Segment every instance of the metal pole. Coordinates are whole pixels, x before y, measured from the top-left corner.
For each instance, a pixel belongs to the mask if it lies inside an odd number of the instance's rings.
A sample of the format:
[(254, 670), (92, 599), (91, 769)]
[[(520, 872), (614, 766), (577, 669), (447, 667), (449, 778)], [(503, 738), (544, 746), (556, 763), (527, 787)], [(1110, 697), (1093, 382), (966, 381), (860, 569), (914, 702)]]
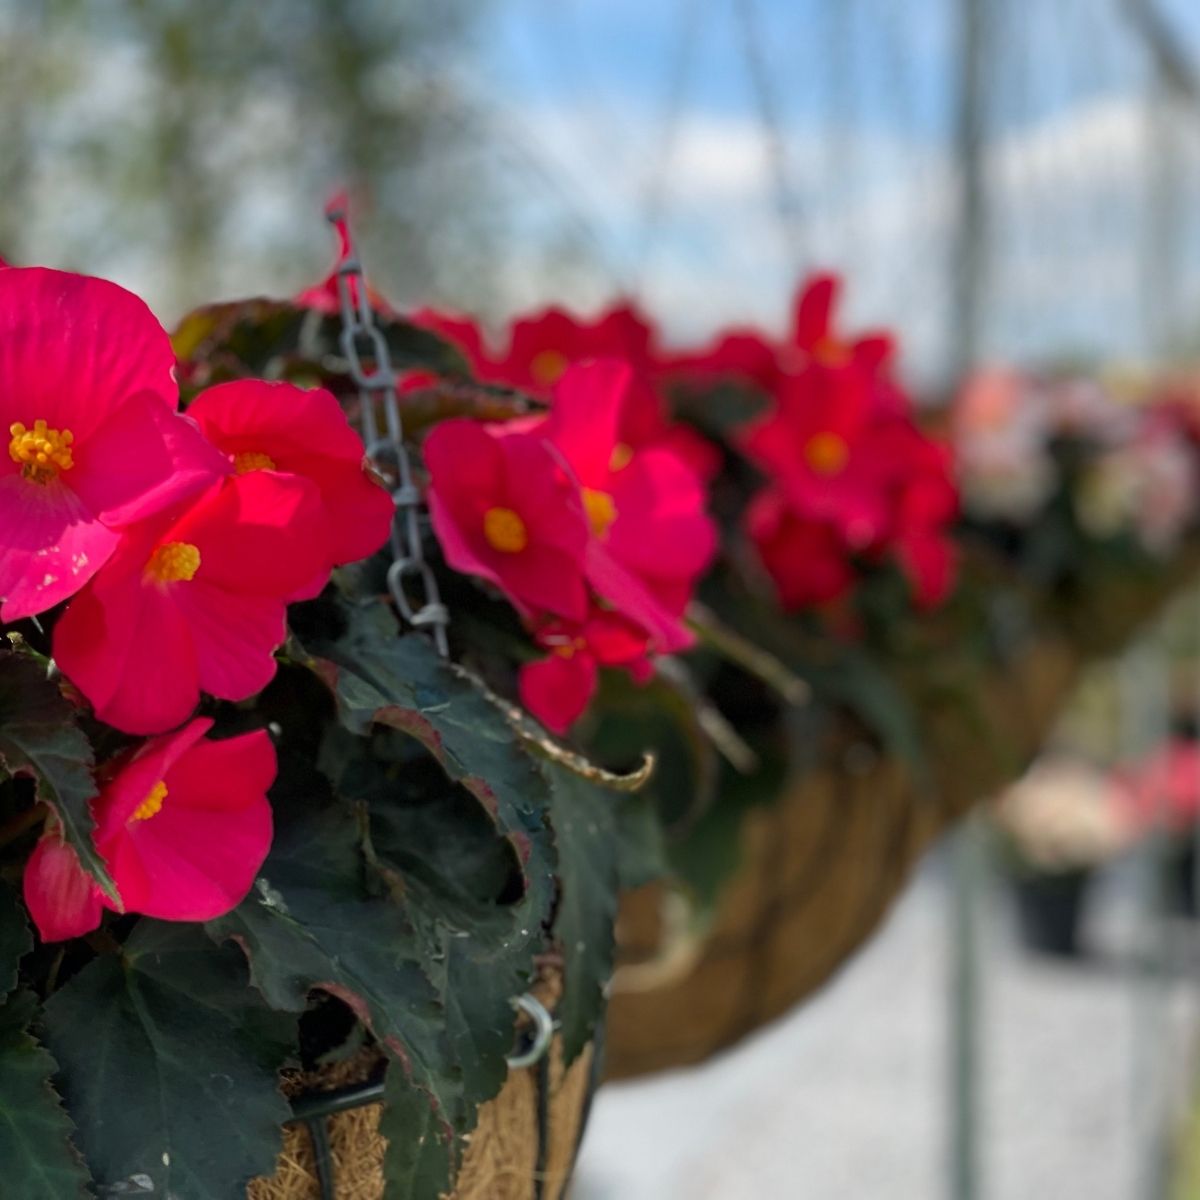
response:
[[(982, 949), (983, 919), (987, 890), (985, 829), (978, 815), (965, 822), (953, 847), (952, 898), (950, 918), (948, 1127), (949, 1131), (948, 1200), (978, 1200), (984, 1193), (980, 1147), (981, 1105), (981, 1035), (984, 982)], [(986, 96), (985, 59), (987, 48), (988, 0), (959, 0), (959, 90), (955, 148), (958, 171), (958, 218), (952, 263), (950, 328), (951, 340), (950, 365), (960, 379), (978, 359), (986, 294), (987, 189), (985, 176)]]
[[(1167, 982), (1170, 952), (1164, 908), (1164, 871), (1167, 843), (1165, 796), (1154, 797), (1158, 808), (1153, 827), (1137, 854), (1137, 937), (1130, 970), (1132, 1037), (1130, 1068), (1131, 1123), (1135, 1149), (1135, 1175), (1133, 1195), (1137, 1200), (1163, 1200), (1167, 1193), (1166, 1103), (1167, 1099), (1165, 1041)], [(1126, 656), (1120, 673), (1122, 747), (1125, 758), (1136, 762), (1161, 746), (1168, 727), (1168, 683), (1164, 653), (1157, 644), (1136, 645)]]

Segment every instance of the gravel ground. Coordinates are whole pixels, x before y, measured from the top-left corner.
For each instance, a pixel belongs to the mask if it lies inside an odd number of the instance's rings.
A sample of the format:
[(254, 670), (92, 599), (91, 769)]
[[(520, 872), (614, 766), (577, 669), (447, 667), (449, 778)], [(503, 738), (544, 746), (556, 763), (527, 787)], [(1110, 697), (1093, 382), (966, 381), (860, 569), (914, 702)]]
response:
[[(950, 898), (942, 866), (935, 861), (904, 898), (881, 933), (835, 982), (804, 1008), (706, 1066), (606, 1088), (598, 1097), (582, 1153), (573, 1200), (952, 1200), (947, 1180), (947, 927)], [(1173, 984), (1157, 987), (1128, 964), (1139, 930), (1128, 870), (1114, 872), (1098, 890), (1090, 917), (1091, 941), (1101, 956), (1084, 966), (1031, 957), (1016, 945), (1005, 893), (994, 889), (987, 907), (983, 1014), (982, 1195), (990, 1200), (1138, 1200), (1156, 1194), (1146, 1183), (1185, 1095), (1200, 1010), (1195, 931), (1182, 923), (1169, 928)]]

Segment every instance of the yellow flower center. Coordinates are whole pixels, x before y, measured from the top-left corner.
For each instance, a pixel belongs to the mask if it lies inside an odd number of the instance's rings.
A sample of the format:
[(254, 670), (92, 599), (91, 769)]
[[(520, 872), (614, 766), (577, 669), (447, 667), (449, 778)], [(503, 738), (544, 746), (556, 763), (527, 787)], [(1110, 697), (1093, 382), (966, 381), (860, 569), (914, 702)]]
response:
[(201, 565), (201, 555), (196, 545), (184, 542), (168, 542), (157, 547), (146, 564), (145, 575), (149, 580), (159, 583), (171, 583), (192, 580)]
[(830, 476), (837, 474), (845, 467), (849, 454), (849, 449), (844, 439), (835, 433), (826, 431), (814, 435), (804, 447), (804, 457), (811, 469), (818, 474)]
[(528, 536), (525, 524), (520, 515), (510, 508), (504, 507), (494, 507), (487, 510), (484, 516), (484, 536), (489, 545), (494, 549), (503, 553), (514, 554), (523, 551), (528, 543)]
[(536, 383), (544, 387), (556, 383), (569, 365), (569, 361), (565, 355), (556, 350), (549, 349), (539, 352), (532, 360), (530, 366), (531, 373)]
[(604, 538), (617, 515), (617, 509), (610, 493), (585, 488), (582, 493), (584, 506), (593, 534), (599, 538)]
[(821, 339), (812, 347), (811, 354), (816, 361), (828, 367), (836, 367), (846, 364), (851, 358), (850, 350), (845, 344), (832, 337), (826, 337)]
[(9, 452), (12, 460), (22, 466), (22, 475), (26, 480), (43, 486), (56, 478), (60, 472), (71, 469), (73, 462), (71, 447), (74, 441), (74, 434), (68, 429), (60, 431), (48, 427), (45, 420), (38, 419), (31, 430), (18, 421), (10, 426)]
[(633, 448), (629, 444), (621, 442), (614, 447), (610, 460), (610, 470), (615, 473), (625, 468), (632, 461), (634, 454)]
[(234, 455), (234, 467), (237, 474), (242, 475), (258, 470), (274, 470), (276, 465), (273, 459), (266, 454), (254, 451), (244, 451)]
[(132, 815), (131, 820), (142, 821), (148, 820), (158, 814), (169, 791), (164, 780), (159, 780), (153, 787)]

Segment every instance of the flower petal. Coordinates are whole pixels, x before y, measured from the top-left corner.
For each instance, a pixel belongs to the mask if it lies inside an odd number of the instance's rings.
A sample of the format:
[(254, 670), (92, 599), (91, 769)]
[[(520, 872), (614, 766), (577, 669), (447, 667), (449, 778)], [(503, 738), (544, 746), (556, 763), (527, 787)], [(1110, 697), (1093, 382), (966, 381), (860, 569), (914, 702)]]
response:
[(518, 686), (520, 698), (525, 708), (554, 733), (564, 735), (585, 710), (596, 688), (597, 678), (596, 662), (590, 654), (580, 652), (569, 656), (553, 654), (544, 659), (523, 665), (519, 671)]
[(64, 478), (92, 512), (108, 526), (121, 526), (145, 519), (196, 494), (233, 469), (227, 459), (205, 439), (194, 422), (167, 409), (156, 396), (145, 391), (127, 400), (77, 449), (75, 465)]
[(40, 613), (76, 593), (111, 556), (119, 540), (118, 535), (98, 522), (79, 497), (59, 479), (43, 485), (32, 484), (17, 474), (0, 475), (0, 593), (0, 620), (9, 622)]
[(35, 847), (25, 867), (23, 878), (23, 892), (26, 905), (43, 942), (59, 941), (83, 935), (98, 927), (103, 908), (101, 891), (81, 865), (75, 851), (55, 832), (44, 834)]
[(175, 357), (168, 335), (144, 303), (133, 294), (108, 281), (42, 268), (10, 268), (0, 273), (0, 429), (19, 421), (29, 426), (43, 418), (52, 429), (70, 430), (81, 444), (132, 395), (148, 390), (171, 410), (178, 404), (174, 375)]

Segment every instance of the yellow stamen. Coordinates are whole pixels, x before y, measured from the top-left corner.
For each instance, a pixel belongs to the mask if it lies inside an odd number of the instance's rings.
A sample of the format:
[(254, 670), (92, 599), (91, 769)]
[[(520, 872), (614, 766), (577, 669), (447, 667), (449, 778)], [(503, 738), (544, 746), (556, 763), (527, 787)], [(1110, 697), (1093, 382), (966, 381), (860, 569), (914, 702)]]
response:
[(523, 551), (529, 542), (525, 524), (520, 515), (510, 508), (504, 507), (494, 507), (487, 510), (484, 516), (484, 536), (490, 546), (494, 549), (503, 553), (514, 554)]
[(159, 780), (153, 787), (132, 815), (131, 820), (142, 821), (148, 820), (158, 814), (169, 791), (164, 780)]
[(610, 470), (615, 473), (625, 468), (632, 461), (634, 454), (633, 448), (626, 443), (620, 442), (614, 448), (610, 460)]
[(573, 658), (576, 653), (587, 648), (587, 643), (581, 636), (573, 639), (567, 639), (552, 646), (552, 654), (567, 659)]
[(569, 365), (569, 361), (565, 355), (556, 350), (549, 349), (539, 352), (532, 360), (530, 366), (531, 374), (538, 385), (545, 387), (556, 383)]
[(148, 579), (158, 583), (170, 583), (193, 580), (201, 564), (200, 552), (195, 545), (183, 542), (168, 542), (157, 547), (146, 564), (145, 575)]
[(849, 361), (851, 356), (849, 348), (843, 343), (832, 337), (826, 337), (817, 341), (811, 351), (812, 357), (821, 364), (830, 367), (842, 366)]
[(235, 471), (239, 476), (257, 470), (274, 470), (276, 465), (273, 459), (266, 454), (254, 451), (243, 451), (235, 455), (234, 460)]
[(804, 457), (811, 469), (819, 474), (829, 476), (838, 474), (845, 466), (849, 456), (849, 449), (844, 439), (835, 433), (827, 431), (815, 434), (804, 447)]
[(598, 538), (604, 538), (617, 515), (617, 510), (611, 495), (605, 492), (585, 488), (582, 493), (585, 510), (593, 533)]
[(12, 460), (22, 466), (22, 477), (29, 481), (43, 486), (57, 478), (60, 472), (71, 469), (74, 465), (71, 448), (75, 435), (68, 429), (60, 430), (48, 428), (46, 420), (38, 419), (31, 430), (19, 421), (10, 425), (9, 453)]

